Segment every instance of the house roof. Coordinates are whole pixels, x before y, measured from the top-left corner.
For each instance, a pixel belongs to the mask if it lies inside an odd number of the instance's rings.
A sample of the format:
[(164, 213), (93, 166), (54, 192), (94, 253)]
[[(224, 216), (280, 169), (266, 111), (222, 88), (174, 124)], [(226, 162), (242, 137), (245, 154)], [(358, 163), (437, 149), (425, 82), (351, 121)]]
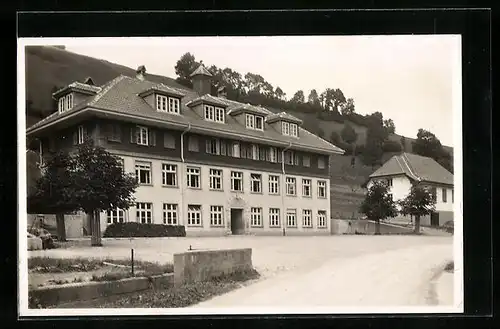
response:
[(67, 91), (68, 90), (74, 90), (81, 91), (86, 93), (90, 93), (94, 94), (100, 92), (101, 88), (97, 86), (79, 82), (76, 81), (58, 90), (51, 95), (56, 98), (58, 94), (59, 95)]
[(283, 119), (286, 120), (294, 122), (300, 124), (302, 124), (302, 120), (288, 113), (284, 112), (279, 112), (281, 113), (275, 113), (270, 115), (266, 117), (266, 121), (269, 122), (271, 122)]
[(207, 76), (212, 77), (212, 74), (207, 70), (203, 64), (200, 64), (197, 69), (193, 72), (191, 73), (190, 77), (192, 77), (198, 75), (203, 75)]
[(168, 86), (169, 90), (185, 94), (181, 99), (181, 107), (182, 115), (159, 112), (152, 107), (139, 95), (147, 90), (158, 86), (159, 84), (149, 81), (121, 75), (102, 86), (97, 94), (78, 104), (73, 108), (60, 114), (56, 112), (27, 129), (28, 134), (64, 117), (77, 112), (86, 108), (107, 111), (116, 114), (131, 115), (146, 119), (157, 120), (185, 127), (190, 126), (193, 130), (197, 128), (209, 134), (220, 135), (225, 133), (243, 138), (258, 139), (263, 141), (284, 144), (292, 143), (292, 149), (303, 149), (332, 154), (342, 154), (344, 151), (338, 147), (299, 127), (299, 137), (285, 136), (271, 126), (267, 127), (265, 131), (247, 129), (235, 118), (230, 115), (226, 116), (226, 123), (224, 124), (204, 120), (200, 115), (186, 105), (200, 99), (226, 105), (226, 113), (231, 110), (243, 106), (250, 106), (268, 115), (273, 115), (271, 111), (263, 107), (245, 104), (223, 98), (206, 95), (201, 97), (194, 91)]
[(378, 169), (368, 177), (373, 178), (387, 176), (400, 175), (402, 174), (407, 176), (413, 180), (442, 184), (453, 185), (453, 174), (451, 173), (434, 160), (434, 159), (410, 153), (404, 153), (394, 156), (386, 162)]

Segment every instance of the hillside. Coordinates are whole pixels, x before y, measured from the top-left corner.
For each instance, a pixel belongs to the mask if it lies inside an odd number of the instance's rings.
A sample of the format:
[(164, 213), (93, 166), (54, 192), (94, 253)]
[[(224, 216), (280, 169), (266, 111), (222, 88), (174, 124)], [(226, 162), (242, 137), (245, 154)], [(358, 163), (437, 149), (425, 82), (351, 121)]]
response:
[[(54, 101), (50, 98), (54, 87), (61, 87), (75, 81), (81, 81), (90, 76), (97, 85), (101, 85), (121, 74), (133, 77), (136, 73), (134, 69), (102, 60), (73, 53), (60, 48), (52, 47), (28, 46), (26, 50), (26, 97), (29, 105), (26, 110), (27, 126), (31, 125), (55, 111)], [(331, 161), (331, 175), (332, 215), (339, 217), (350, 217), (357, 209), (364, 192), (360, 186), (368, 176), (375, 168), (364, 166), (358, 158), (354, 167), (350, 165), (351, 158), (347, 156), (334, 156)], [(318, 119), (315, 114), (311, 114), (295, 111), (290, 113), (304, 120), (304, 127), (320, 127), (324, 132), (327, 139), (333, 130), (340, 133), (344, 125), (337, 122)], [(148, 79), (155, 82), (162, 83), (180, 88), (186, 88), (177, 83), (175, 79), (148, 73)], [(364, 144), (366, 137), (366, 127), (351, 123), (358, 135), (358, 144)], [(400, 142), (401, 135), (391, 134), (388, 139)], [(406, 137), (407, 144), (406, 151), (411, 151), (411, 139)], [(34, 156), (29, 162), (30, 172), (34, 168), (31, 162), (36, 161)], [(385, 154), (383, 158), (388, 159), (392, 154)], [(282, 111), (283, 109), (269, 109), (275, 111)], [(137, 62), (138, 67), (144, 63)], [(447, 150), (453, 150), (447, 146)], [(31, 177), (37, 174), (33, 173)]]

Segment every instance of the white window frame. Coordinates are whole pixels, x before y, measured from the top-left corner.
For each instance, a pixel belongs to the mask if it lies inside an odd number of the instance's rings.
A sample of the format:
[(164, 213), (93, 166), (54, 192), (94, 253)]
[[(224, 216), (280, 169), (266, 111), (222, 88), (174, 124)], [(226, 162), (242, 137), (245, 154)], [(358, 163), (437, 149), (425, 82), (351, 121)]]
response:
[[(135, 171), (137, 182), (141, 185), (152, 185), (152, 166), (151, 162), (141, 161), (135, 161)], [(146, 182), (141, 182), (141, 178), (140, 180), (142, 170), (148, 173), (146, 180)]]
[(327, 227), (327, 223), (326, 220), (327, 214), (326, 210), (318, 210), (317, 215), (317, 227), (320, 228), (325, 228)]
[(289, 136), (290, 134), (290, 124), (288, 122), (284, 121), (282, 121), (282, 134), (286, 136)]
[(137, 202), (136, 205), (136, 221), (143, 224), (149, 224), (153, 223), (153, 219), (152, 218), (153, 214), (152, 207), (152, 203), (148, 202)]
[[(294, 177), (286, 177), (285, 179), (286, 195), (289, 196), (296, 196), (297, 194), (296, 182), (296, 178)], [(289, 193), (292, 192), (294, 193)]]
[(291, 123), (289, 124), (290, 132), (290, 136), (294, 137), (298, 137), (298, 125), (295, 123)]
[(139, 145), (149, 146), (149, 130), (147, 127), (141, 126), (137, 126), (136, 135), (136, 143)]
[(156, 107), (157, 111), (164, 112), (168, 112), (168, 97), (163, 95), (157, 94), (156, 95)]
[(264, 120), (263, 116), (255, 115), (254, 124), (254, 129), (257, 130), (263, 131), (264, 129)]
[(206, 140), (206, 150), (205, 150), (207, 154), (218, 155), (220, 155), (221, 151), (220, 153), (221, 146), (220, 148), (221, 141), (218, 139), (214, 138), (210, 138)]
[(255, 129), (255, 115), (247, 113), (245, 115), (245, 125), (247, 129)]
[(224, 207), (221, 205), (214, 205), (210, 206), (210, 226), (217, 227), (223, 227), (224, 225)]
[(272, 228), (277, 228), (281, 227), (280, 212), (280, 208), (269, 208), (269, 227)]
[(187, 217), (187, 226), (198, 226), (198, 227), (202, 226), (202, 209), (201, 205), (197, 204), (188, 204)]
[(231, 156), (236, 158), (240, 158), (241, 156), (241, 150), (240, 143), (238, 142), (233, 142), (231, 145)]
[(297, 227), (297, 210), (294, 208), (287, 208), (286, 211), (286, 226), (294, 228)]
[(86, 134), (85, 127), (83, 125), (79, 125), (77, 129), (77, 144), (83, 144), (85, 141)]
[(58, 101), (58, 111), (59, 113), (63, 113), (65, 110), (65, 97), (60, 97)]
[[(243, 192), (243, 172), (235, 171), (231, 171), (231, 191), (236, 192)], [(238, 190), (235, 189), (235, 182), (238, 181), (241, 183), (239, 185), (240, 189)]]
[(163, 224), (166, 225), (178, 225), (178, 204), (168, 203), (163, 203)]
[(308, 228), (312, 228), (313, 227), (312, 220), (312, 210), (310, 209), (303, 209), (302, 212), (302, 227)]
[[(255, 193), (260, 194), (262, 193), (262, 174), (254, 173), (250, 173), (250, 187), (251, 193)], [(255, 184), (253, 183), (258, 183), (257, 186), (258, 186), (258, 190), (255, 190)]]
[(251, 145), (252, 151), (252, 160), (254, 160), (258, 161), (259, 159), (259, 146), (255, 144), (253, 144)]
[(293, 166), (292, 165), (296, 164), (295, 158), (296, 160), (297, 155), (294, 151), (290, 150), (287, 150), (284, 155), (284, 158), (285, 164), (289, 165)]
[(73, 94), (72, 93), (68, 93), (70, 94), (67, 94), (65, 98), (66, 110), (70, 110), (73, 106), (74, 100)]
[(268, 176), (269, 186), (269, 194), (272, 195), (279, 195), (280, 193), (280, 177), (277, 175), (270, 175)]
[(214, 106), (210, 105), (204, 105), (204, 116), (205, 120), (210, 121), (215, 121), (215, 115)]
[(209, 187), (211, 190), (215, 190), (222, 191), (223, 189), (223, 171), (222, 169), (210, 168), (209, 171)]
[(174, 114), (179, 114), (180, 112), (180, 101), (178, 98), (172, 97), (168, 97), (168, 112)]
[[(186, 184), (188, 188), (197, 189), (201, 189), (201, 168), (197, 167), (187, 167), (186, 170), (187, 180)], [(198, 178), (194, 181), (197, 182), (194, 186), (191, 185), (192, 181), (191, 178), (194, 177)]]
[[(318, 198), (326, 199), (327, 197), (327, 182), (323, 180), (318, 180), (317, 183), (317, 188)], [(323, 191), (323, 196), (321, 192), (321, 191)]]
[[(177, 187), (177, 165), (168, 163), (162, 163), (162, 185), (164, 186), (173, 187)], [(172, 174), (173, 184), (168, 184), (168, 180), (167, 177)]]
[[(312, 183), (311, 179), (302, 179), (302, 196), (305, 197), (311, 197), (312, 195), (312, 190), (311, 185), (312, 187)], [(308, 191), (308, 193), (305, 192)]]
[(442, 201), (443, 203), (447, 203), (448, 201), (447, 190), (446, 188), (442, 188)]
[(262, 214), (263, 212), (261, 207), (251, 207), (250, 212), (250, 223), (251, 227), (262, 227), (263, 225), (262, 218)]
[(119, 208), (115, 208), (115, 209), (107, 211), (107, 224), (109, 225), (115, 223), (124, 223), (125, 221), (125, 212), (124, 210)]
[(278, 159), (278, 149), (275, 147), (269, 147), (268, 150), (268, 154), (269, 154), (268, 158), (269, 162), (276, 163)]

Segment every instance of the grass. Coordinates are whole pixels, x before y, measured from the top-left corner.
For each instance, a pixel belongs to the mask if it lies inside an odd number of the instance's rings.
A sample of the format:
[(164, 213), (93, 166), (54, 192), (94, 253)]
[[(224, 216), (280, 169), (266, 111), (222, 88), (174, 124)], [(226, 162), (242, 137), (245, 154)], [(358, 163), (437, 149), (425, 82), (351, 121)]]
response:
[[(32, 257), (28, 259), (28, 268), (31, 272), (38, 273), (54, 273), (77, 272), (89, 272), (110, 266), (103, 263), (105, 262), (120, 265), (130, 266), (130, 260), (104, 259), (80, 258), (61, 258), (39, 257)], [(164, 273), (173, 273), (173, 263), (161, 264), (153, 262), (139, 261), (134, 261), (134, 267), (145, 275), (156, 275)]]

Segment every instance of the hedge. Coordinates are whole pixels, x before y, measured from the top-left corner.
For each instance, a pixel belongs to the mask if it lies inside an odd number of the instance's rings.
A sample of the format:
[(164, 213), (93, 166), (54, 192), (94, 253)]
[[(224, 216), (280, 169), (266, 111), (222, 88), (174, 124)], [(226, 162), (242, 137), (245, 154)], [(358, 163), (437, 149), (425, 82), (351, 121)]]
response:
[(114, 223), (108, 226), (104, 232), (103, 237), (186, 237), (185, 227), (180, 225), (147, 224), (138, 223), (134, 222), (128, 222), (124, 223)]

